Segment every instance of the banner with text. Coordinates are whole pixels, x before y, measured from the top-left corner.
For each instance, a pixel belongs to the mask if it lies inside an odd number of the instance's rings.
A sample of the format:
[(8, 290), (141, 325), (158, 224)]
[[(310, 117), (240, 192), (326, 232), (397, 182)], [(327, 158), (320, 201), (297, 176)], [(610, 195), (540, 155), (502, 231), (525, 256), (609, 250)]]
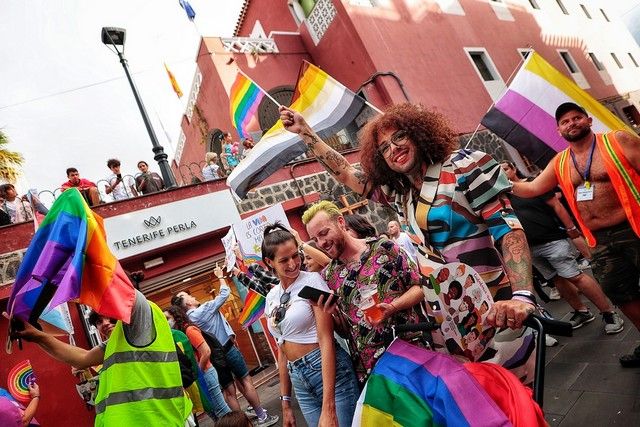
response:
[(267, 225), (271, 224), (278, 221), (284, 226), (290, 229), (291, 228), (284, 210), (281, 204), (276, 204), (258, 213), (246, 218), (240, 222), (234, 223), (232, 227), (238, 242), (241, 251), (244, 257), (245, 262), (248, 263), (261, 261), (261, 246), (263, 238), (263, 232)]

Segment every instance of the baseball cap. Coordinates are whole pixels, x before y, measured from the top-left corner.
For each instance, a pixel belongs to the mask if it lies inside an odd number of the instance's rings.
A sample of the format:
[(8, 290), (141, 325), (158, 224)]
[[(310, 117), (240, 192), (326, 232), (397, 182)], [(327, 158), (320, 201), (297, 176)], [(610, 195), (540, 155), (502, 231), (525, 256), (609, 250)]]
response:
[(556, 122), (559, 122), (559, 119), (566, 113), (570, 111), (575, 111), (580, 112), (588, 116), (587, 111), (582, 107), (572, 102), (566, 102), (557, 107), (555, 112), (555, 116)]

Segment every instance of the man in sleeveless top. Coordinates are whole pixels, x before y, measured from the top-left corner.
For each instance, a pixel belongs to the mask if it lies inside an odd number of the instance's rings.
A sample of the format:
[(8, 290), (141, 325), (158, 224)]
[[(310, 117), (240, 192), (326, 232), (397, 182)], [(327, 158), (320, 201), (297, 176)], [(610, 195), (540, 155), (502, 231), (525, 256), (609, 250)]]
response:
[[(597, 135), (591, 130), (592, 119), (582, 107), (573, 103), (564, 103), (557, 108), (555, 116), (559, 132), (569, 144), (569, 148), (559, 153), (533, 182), (519, 182), (514, 184), (513, 191), (519, 197), (536, 197), (559, 185), (582, 232), (593, 249), (593, 272), (606, 294), (640, 330), (640, 137), (622, 130)], [(619, 358), (624, 367), (640, 367), (640, 345), (632, 353)]]

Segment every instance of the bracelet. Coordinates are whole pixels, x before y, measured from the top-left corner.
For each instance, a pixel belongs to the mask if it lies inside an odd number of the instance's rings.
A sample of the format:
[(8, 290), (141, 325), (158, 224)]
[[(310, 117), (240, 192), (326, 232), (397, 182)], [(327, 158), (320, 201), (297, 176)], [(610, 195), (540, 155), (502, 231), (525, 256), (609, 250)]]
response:
[(531, 304), (535, 305), (537, 304), (537, 300), (535, 296), (531, 291), (525, 290), (517, 290), (512, 293), (512, 299), (531, 303)]
[(291, 396), (283, 395), (279, 396), (279, 398), (282, 402), (283, 401), (291, 402)]
[(567, 232), (577, 230), (577, 228), (574, 224), (574, 226), (566, 229)]
[(394, 310), (394, 312), (398, 312), (398, 311), (397, 307), (392, 303), (394, 302), (390, 302), (389, 304)]
[(37, 396), (33, 396), (32, 399), (39, 398), (40, 397), (38, 394)]
[(301, 242), (298, 247), (299, 251), (304, 251), (304, 247), (306, 243), (307, 242)]

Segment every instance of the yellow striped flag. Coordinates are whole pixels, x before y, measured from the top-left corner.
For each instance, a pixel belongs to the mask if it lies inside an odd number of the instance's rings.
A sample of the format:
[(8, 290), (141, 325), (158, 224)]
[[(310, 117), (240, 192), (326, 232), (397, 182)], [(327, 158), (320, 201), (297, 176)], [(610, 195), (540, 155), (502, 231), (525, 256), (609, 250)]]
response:
[(536, 52), (531, 52), (504, 94), (481, 120), (482, 124), (506, 141), (542, 169), (557, 153), (568, 146), (566, 141), (558, 133), (555, 118), (555, 109), (564, 102), (572, 102), (584, 107), (593, 119), (593, 132), (605, 132), (622, 129), (632, 132), (621, 120), (575, 83), (551, 65)]
[(179, 98), (183, 97), (183, 92), (182, 92), (176, 79), (172, 72), (169, 69), (165, 62), (164, 66), (169, 78), (174, 91)]
[[(354, 120), (365, 106), (365, 100), (348, 89), (319, 68), (305, 61), (302, 67), (295, 91), (293, 102), (290, 108), (301, 113), (309, 124), (322, 139), (328, 137), (343, 129)], [(256, 186), (287, 163), (306, 152), (306, 146), (299, 136), (285, 130), (282, 121), (278, 120), (274, 126), (268, 130), (247, 156), (233, 171), (226, 182), (239, 197), (244, 198), (249, 190)]]

